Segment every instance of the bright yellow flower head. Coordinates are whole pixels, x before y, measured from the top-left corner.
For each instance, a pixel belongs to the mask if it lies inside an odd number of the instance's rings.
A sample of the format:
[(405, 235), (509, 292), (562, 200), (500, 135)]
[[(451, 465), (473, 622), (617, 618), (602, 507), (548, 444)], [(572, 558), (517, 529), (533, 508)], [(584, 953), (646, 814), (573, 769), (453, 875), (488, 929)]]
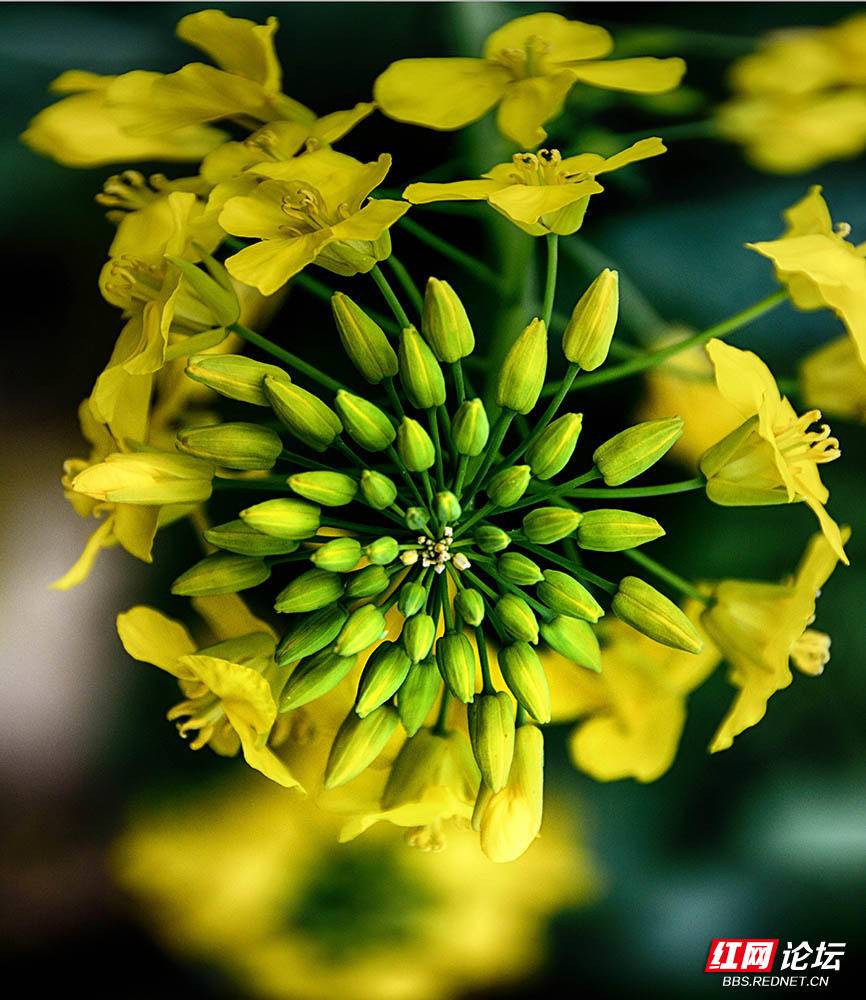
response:
[(208, 745), (220, 755), (233, 756), (241, 749), (248, 764), (284, 787), (297, 787), (298, 781), (267, 745), (277, 717), (276, 701), (284, 674), (274, 664), (275, 636), (271, 627), (253, 616), (239, 597), (234, 595), (193, 599), (193, 606), (203, 615), (215, 644), (199, 648), (183, 625), (150, 607), (137, 606), (118, 616), (117, 630), (125, 649), (133, 658), (155, 665), (176, 678), (186, 698), (168, 712), (168, 720), (178, 720), (178, 731), (183, 738), (195, 733), (190, 745), (193, 750)]
[(250, 193), (228, 199), (218, 221), (229, 234), (260, 240), (229, 258), (225, 265), (235, 279), (259, 289), (265, 295), (273, 293), (312, 261), (343, 276), (368, 271), (391, 252), (388, 229), (410, 206), (395, 200), (368, 200), (368, 196), (383, 180), (391, 165), (391, 157), (383, 153), (376, 162), (364, 163), (329, 149), (321, 149), (285, 162), (263, 163), (251, 171), (266, 179)]
[[(611, 619), (598, 626), (602, 644), (602, 668), (600, 673), (572, 670), (571, 717), (583, 717), (571, 735), (570, 748), (574, 764), (596, 780), (605, 781), (633, 778), (641, 782), (655, 781), (669, 769), (676, 754), (686, 717), (687, 696), (703, 683), (719, 662), (719, 652), (707, 641), (699, 654), (693, 654), (660, 645), (621, 622)], [(697, 623), (700, 606), (697, 601), (688, 601), (684, 608), (691, 621)]]
[(598, 175), (665, 152), (666, 148), (659, 138), (644, 139), (608, 158), (591, 152), (563, 158), (558, 150), (540, 150), (536, 153), (517, 153), (510, 162), (496, 165), (479, 179), (444, 183), (414, 183), (405, 188), (404, 197), (414, 205), (446, 201), (462, 201), (483, 200), (530, 235), (541, 236), (552, 232), (567, 236), (581, 227), (590, 196), (604, 190), (594, 179)]
[[(729, 679), (739, 692), (732, 706), (713, 738), (709, 749), (713, 752), (729, 748), (735, 737), (762, 719), (769, 699), (775, 692), (788, 686), (792, 680), (788, 659), (803, 673), (813, 676), (820, 674), (829, 659), (830, 637), (808, 627), (814, 622), (816, 598), (835, 567), (839, 556), (822, 534), (816, 534), (811, 540), (795, 576), (776, 585), (753, 581), (725, 580), (713, 585), (710, 591), (713, 602), (701, 615), (701, 623), (730, 666)], [(845, 528), (841, 537), (846, 541), (851, 532)]]
[(497, 124), (502, 134), (526, 150), (540, 144), (547, 136), (542, 124), (557, 116), (572, 85), (579, 82), (608, 89), (640, 93), (662, 93), (677, 87), (686, 67), (682, 59), (640, 58), (602, 61), (613, 49), (613, 39), (604, 28), (566, 19), (559, 14), (544, 12), (517, 18), (491, 34), (486, 41), (483, 58), (434, 58), (398, 60), (376, 79), (374, 99), (385, 114), (398, 120), (441, 130), (458, 129), (478, 119), (498, 104)]
[(843, 323), (856, 346), (862, 363), (866, 366), (866, 244), (855, 245), (845, 240), (851, 228), (845, 223), (838, 223), (834, 226), (820, 186), (813, 186), (805, 197), (783, 213), (788, 227), (778, 240), (747, 244), (752, 249), (773, 261), (777, 277), (786, 287), (795, 306), (806, 311), (830, 308)]
[(834, 416), (863, 423), (866, 422), (866, 368), (861, 361), (850, 338), (842, 336), (821, 347), (804, 359), (800, 364), (799, 378), (802, 397), (807, 405), (821, 409)]
[(745, 146), (747, 157), (760, 169), (778, 173), (798, 173), (830, 161), (857, 156), (866, 146), (866, 75), (862, 69), (866, 58), (866, 17), (861, 13), (832, 28), (789, 30), (769, 36), (756, 52), (738, 61), (732, 69), (731, 83), (736, 96), (719, 108), (717, 122), (722, 135)]
[(720, 392), (739, 411), (744, 422), (705, 453), (700, 462), (700, 469), (707, 479), (707, 496), (715, 502), (727, 506), (749, 506), (804, 501), (814, 512), (825, 535), (839, 558), (847, 563), (838, 526), (823, 508), (830, 494), (821, 481), (817, 466), (840, 457), (838, 441), (830, 436), (829, 426), (822, 424), (818, 430), (809, 430), (821, 417), (820, 411), (812, 410), (798, 417), (787, 398), (781, 396), (769, 368), (753, 353), (740, 350), (715, 339), (709, 342), (706, 349), (715, 368), (717, 385)]

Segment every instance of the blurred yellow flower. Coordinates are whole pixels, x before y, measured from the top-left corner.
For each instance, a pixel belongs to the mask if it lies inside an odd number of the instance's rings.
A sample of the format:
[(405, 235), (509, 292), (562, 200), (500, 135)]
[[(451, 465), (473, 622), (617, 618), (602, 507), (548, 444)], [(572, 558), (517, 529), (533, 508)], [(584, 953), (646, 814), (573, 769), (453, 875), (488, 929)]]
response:
[[(576, 766), (598, 781), (609, 781), (632, 777), (641, 782), (654, 781), (666, 772), (673, 763), (685, 722), (687, 696), (703, 683), (719, 663), (720, 653), (706, 640), (701, 653), (694, 654), (662, 646), (620, 621), (606, 619), (598, 628), (602, 643), (602, 668), (600, 674), (574, 670), (572, 678), (572, 717), (582, 717), (570, 739), (571, 756)], [(701, 606), (699, 602), (689, 600), (683, 608), (696, 627)]]
[(405, 59), (393, 63), (375, 80), (374, 97), (381, 110), (391, 118), (440, 130), (458, 129), (478, 119), (498, 104), (497, 126), (502, 134), (522, 148), (534, 148), (547, 137), (543, 124), (558, 115), (570, 89), (576, 83), (635, 93), (663, 93), (677, 87), (686, 67), (682, 59), (639, 58), (602, 61), (613, 49), (613, 39), (604, 28), (567, 19), (556, 13), (542, 12), (516, 18), (492, 33), (485, 42), (483, 58), (439, 58)]
[(838, 441), (830, 436), (830, 428), (823, 424), (816, 432), (808, 429), (822, 417), (819, 410), (811, 410), (799, 417), (788, 400), (780, 394), (770, 371), (754, 353), (737, 349), (715, 338), (707, 344), (706, 350), (715, 368), (717, 385), (721, 393), (740, 413), (743, 423), (705, 453), (699, 467), (707, 480), (706, 495), (716, 503), (726, 506), (749, 506), (803, 501), (814, 512), (825, 535), (839, 558), (847, 563), (838, 526), (823, 508), (830, 494), (821, 481), (817, 466), (840, 457)]
[[(820, 674), (829, 659), (830, 637), (809, 627), (814, 620), (816, 598), (837, 564), (838, 554), (822, 534), (812, 536), (795, 576), (778, 584), (736, 580), (724, 580), (711, 586), (709, 592), (713, 602), (702, 614), (701, 623), (729, 665), (729, 680), (740, 691), (709, 745), (712, 752), (730, 748), (735, 737), (762, 719), (770, 696), (792, 683), (789, 658), (801, 672), (813, 676)], [(847, 541), (851, 531), (845, 528), (841, 539)]]
[(266, 179), (248, 194), (228, 198), (218, 219), (226, 232), (259, 240), (228, 259), (226, 265), (232, 276), (268, 296), (311, 262), (346, 276), (367, 271), (390, 254), (389, 228), (410, 207), (405, 202), (367, 197), (381, 183), (391, 166), (391, 157), (384, 153), (376, 161), (366, 164), (329, 149), (320, 149), (285, 162), (262, 163), (251, 172)]
[(805, 312), (829, 307), (844, 325), (857, 348), (861, 363), (866, 364), (866, 244), (854, 245), (845, 239), (851, 230), (847, 223), (837, 223), (834, 229), (828, 207), (821, 194), (821, 186), (810, 187), (808, 194), (784, 213), (788, 228), (778, 240), (746, 244), (773, 262), (778, 280), (786, 287), (795, 306)]
[(799, 376), (800, 392), (806, 405), (822, 409), (835, 417), (866, 423), (866, 368), (861, 361), (854, 344), (848, 337), (842, 336), (828, 343), (806, 357), (800, 364)]
[(531, 236), (551, 234), (568, 235), (580, 228), (591, 196), (605, 190), (595, 180), (596, 175), (616, 170), (631, 163), (662, 154), (667, 150), (660, 139), (649, 137), (608, 158), (592, 153), (585, 153), (563, 159), (558, 150), (540, 150), (536, 153), (519, 153), (514, 155), (511, 162), (495, 165), (479, 179), (444, 183), (413, 182), (402, 195), (412, 204), (425, 204), (444, 201), (464, 201), (483, 200)]
[(138, 904), (143, 918), (168, 948), (195, 961), (205, 961), (225, 971), (246, 996), (288, 1000), (442, 1000), (476, 989), (494, 988), (529, 974), (542, 962), (544, 923), (558, 910), (583, 904), (598, 891), (595, 875), (568, 818), (554, 806), (549, 811), (544, 835), (524, 858), (510, 866), (496, 866), (484, 858), (468, 830), (450, 837), (446, 855), (406, 850), (374, 834), (335, 849), (335, 819), (270, 784), (245, 776), (210, 792), (191, 794), (154, 812), (139, 811), (113, 849), (112, 868), (116, 880)]
[(777, 173), (800, 173), (826, 162), (860, 155), (866, 146), (866, 15), (860, 13), (830, 28), (787, 30), (770, 35), (756, 52), (738, 61), (731, 70), (731, 83), (735, 96), (717, 110), (717, 127), (725, 137), (744, 146), (748, 159), (758, 168)]

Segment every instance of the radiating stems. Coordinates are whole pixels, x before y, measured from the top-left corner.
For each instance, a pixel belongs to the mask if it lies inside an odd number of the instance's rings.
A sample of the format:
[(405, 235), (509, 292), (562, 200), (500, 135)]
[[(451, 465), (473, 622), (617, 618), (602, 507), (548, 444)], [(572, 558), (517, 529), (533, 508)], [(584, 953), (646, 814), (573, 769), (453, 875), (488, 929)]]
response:
[(404, 264), (392, 253), (388, 258), (387, 261), (397, 280), (403, 290), (411, 302), (419, 316), (423, 313), (423, 296), (420, 290), (412, 278)]
[(497, 504), (490, 502), (480, 509), (467, 520), (461, 524), (458, 530), (454, 535), (455, 540), (465, 534), (466, 531), (479, 521), (488, 516), (497, 509)]
[(548, 546), (537, 546), (521, 538), (516, 544), (530, 552), (543, 557), (549, 561), (566, 569), (575, 576), (588, 582), (612, 594), (617, 592), (617, 584), (593, 573), (585, 569), (581, 566), (551, 550)]
[(343, 384), (283, 348), (240, 323), (235, 323), (230, 325), (229, 329), (246, 341), (274, 356), (290, 367), (305, 375), (313, 381), (334, 392), (346, 388)]
[(455, 392), (458, 408), (465, 401), (466, 395), (466, 390), (462, 364), (462, 361), (459, 359), (451, 364), (451, 370), (455, 388)]
[(504, 459), (503, 464), (507, 466), (513, 464), (532, 447), (550, 423), (557, 412), (565, 396), (571, 387), (580, 370), (578, 364), (570, 363), (565, 375), (560, 384), (556, 394), (539, 420), (529, 437), (522, 442), (513, 452)]
[[(583, 389), (628, 377), (658, 365), (668, 359), (685, 350), (702, 345), (714, 338), (721, 338), (749, 324), (787, 299), (788, 293), (785, 289), (775, 292), (753, 305), (701, 332), (669, 346), (645, 354), (615, 366), (584, 374), (579, 383), (579, 389)], [(554, 383), (545, 387), (541, 395), (555, 395), (558, 391), (558, 385)]]
[(391, 405), (394, 409), (398, 419), (402, 419), (405, 415), (405, 410), (395, 389), (393, 377), (386, 377), (384, 383), (386, 394)]
[(437, 416), (435, 408), (428, 408), (427, 411), (428, 424), (430, 435), (434, 445), (435, 457), (435, 474), (437, 485), (440, 490), (444, 490), (445, 485), (442, 449)]
[(585, 473), (566, 482), (549, 488), (534, 491), (509, 507), (507, 511), (513, 511), (535, 505), (540, 501), (550, 498), (562, 497), (564, 494), (573, 495), (574, 491), (585, 483), (601, 478), (601, 473), (594, 467)]
[(398, 225), (425, 244), (451, 260), (473, 275), (481, 282), (501, 293), (503, 289), (503, 281), (494, 271), (472, 256), (456, 247), (448, 241), (427, 229), (411, 218), (403, 216)]
[[(706, 486), (706, 482), (701, 476), (696, 478), (672, 483), (645, 487), (623, 488), (574, 489), (564, 494), (559, 490), (550, 493), (551, 496), (566, 496), (571, 499), (618, 499), (641, 498), (682, 493), (702, 489)], [(538, 498), (539, 494), (534, 494), (533, 499)]]
[(265, 490), (277, 490), (285, 492), (291, 492), (285, 477), (277, 476), (272, 476), (253, 479), (230, 479), (215, 477), (212, 481), (212, 488), (216, 490), (248, 490), (252, 491)]
[(405, 311), (387, 279), (377, 263), (369, 272), (386, 301), (394, 316), (401, 328), (404, 329), (412, 325)]
[(450, 693), (447, 686), (443, 685), (439, 709), (436, 720), (433, 727), (433, 732), (437, 735), (446, 735), (448, 731), (447, 722), (447, 717), (449, 705)]
[(625, 556), (645, 569), (681, 593), (706, 605), (712, 604), (711, 598), (707, 595), (700, 592), (693, 584), (637, 549), (623, 551)]
[(558, 261), (558, 235), (554, 233), (549, 233), (546, 237), (547, 251), (547, 262), (542, 312), (542, 319), (549, 330), (555, 295)]
[(399, 455), (391, 444), (385, 451), (400, 473), (415, 500), (419, 506), (424, 507), (425, 503), (415, 482)]
[(463, 489), (465, 477), (468, 466), (469, 456), (465, 455), (460, 455), (458, 461), (456, 473), (453, 483), (452, 491), (459, 500)]
[(484, 694), (495, 694), (495, 689), (491, 674), (486, 640), (483, 628), (479, 625), (474, 628), (479, 661), (481, 667), (483, 688)]
[(464, 507), (468, 507), (475, 495), (483, 484), (486, 476), (499, 450), (510, 425), (515, 416), (515, 412), (504, 408), (499, 415), (491, 433), (482, 462), (469, 488), (469, 494)]

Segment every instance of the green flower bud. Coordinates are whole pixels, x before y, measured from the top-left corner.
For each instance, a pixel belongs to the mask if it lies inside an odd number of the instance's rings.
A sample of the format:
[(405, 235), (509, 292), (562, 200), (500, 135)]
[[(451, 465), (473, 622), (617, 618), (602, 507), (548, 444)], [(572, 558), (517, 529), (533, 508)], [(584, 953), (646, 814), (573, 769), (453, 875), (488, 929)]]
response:
[(523, 529), (528, 539), (535, 544), (551, 544), (568, 536), (578, 527), (582, 516), (579, 512), (559, 507), (541, 507), (531, 511), (523, 518)]
[(515, 709), (511, 698), (505, 691), (491, 694), (481, 693), (467, 710), (470, 739), (474, 756), (485, 784), (495, 793), (506, 785), (511, 766), (514, 748), (515, 730)]
[(347, 656), (359, 653), (381, 639), (386, 634), (386, 624), (382, 613), (379, 608), (371, 604), (367, 604), (351, 612), (339, 634), (334, 644), (334, 651), (340, 655)]
[(426, 287), (423, 306), (422, 329), (438, 360), (442, 362), (453, 363), (471, 354), (474, 350), (475, 340), (472, 328), (466, 312), (459, 298), (448, 283), (430, 276)]
[(374, 452), (383, 451), (391, 445), (397, 435), (394, 428), (386, 414), (376, 405), (358, 396), (341, 389), (337, 392), (335, 403), (347, 432), (354, 441), (366, 450)]
[(500, 470), (490, 479), (486, 489), (489, 499), (499, 507), (508, 507), (520, 500), (524, 494), (529, 484), (531, 472), (529, 465), (518, 465), (504, 468)]
[(585, 620), (595, 623), (603, 616), (604, 610), (587, 589), (579, 582), (564, 572), (547, 569), (543, 573), (544, 580), (538, 584), (536, 591), (539, 599), (553, 611), (558, 614)]
[(593, 460), (608, 486), (617, 486), (629, 481), (648, 469), (662, 457), (682, 435), (684, 422), (681, 416), (643, 422), (621, 432), (601, 445), (593, 454)]
[(370, 469), (364, 469), (361, 474), (361, 494), (368, 505), (376, 510), (383, 510), (388, 508), (395, 502), (397, 495), (397, 488), (395, 484), (388, 476)]
[(389, 705), (383, 705), (362, 719), (354, 711), (350, 712), (337, 733), (325, 768), (324, 787), (328, 790), (341, 786), (365, 770), (386, 746), (398, 723), (398, 715), (395, 709)]
[(605, 268), (596, 278), (576, 304), (563, 335), (562, 345), (564, 354), (569, 361), (589, 372), (598, 368), (606, 359), (617, 322), (619, 303), (618, 272)]
[(278, 664), (284, 666), (313, 655), (326, 647), (337, 637), (347, 618), (347, 613), (340, 605), (332, 604), (314, 612), (298, 617), (277, 646), (275, 657)]
[(343, 346), (356, 368), (369, 383), (376, 384), (398, 373), (398, 361), (397, 356), (380, 326), (376, 323), (352, 300), (341, 292), (335, 292), (331, 299), (333, 313)]
[(459, 407), (452, 422), (452, 437), (458, 454), (474, 457), (480, 455), (488, 442), (490, 428), (488, 418), (482, 401), (477, 398), (466, 401)]
[(207, 272), (190, 262), (177, 257), (166, 255), (166, 259), (172, 262), (180, 271), (197, 296), (209, 309), (215, 320), (215, 326), (228, 327), (237, 322), (240, 315), (240, 306), (236, 292), (223, 265), (209, 255), (203, 256)]
[(272, 468), (282, 450), (282, 442), (278, 434), (269, 428), (253, 423), (236, 422), (200, 427), (185, 428), (177, 433), (176, 442), (179, 450), (210, 461), (217, 465), (236, 470), (266, 470)]
[(426, 604), (427, 592), (424, 587), (415, 582), (407, 582), (401, 587), (398, 599), (398, 609), (407, 619), (422, 610)]
[(620, 551), (636, 547), (653, 540), (665, 534), (664, 530), (654, 518), (627, 511), (615, 509), (595, 509), (585, 513), (578, 528), (577, 543), (582, 548), (594, 551)]
[(277, 596), (274, 605), (275, 610), (282, 613), (297, 613), (317, 610), (335, 602), (343, 595), (343, 584), (339, 575), (319, 568), (314, 568), (301, 574), (287, 585)]
[(265, 392), (276, 416), (292, 435), (315, 451), (325, 451), (344, 428), (336, 413), (316, 396), (292, 383), (265, 376), (264, 381)]
[(414, 506), (407, 508), (405, 520), (407, 527), (411, 530), (416, 531), (423, 530), (429, 521), (430, 515), (426, 508)]
[(487, 554), (492, 554), (503, 550), (509, 546), (511, 542), (510, 535), (502, 529), (496, 526), (490, 525), (484, 525), (476, 529), (474, 537), (475, 542), (482, 551)]
[(620, 581), (619, 588), (612, 601), (611, 609), (620, 619), (661, 644), (692, 653), (699, 653), (704, 645), (694, 625), (679, 607), (654, 588), (639, 578), (628, 576)]
[(482, 595), (476, 590), (472, 588), (466, 588), (457, 592), (454, 603), (455, 608), (467, 625), (478, 626), (484, 620), (485, 612), (485, 607)]
[(275, 498), (245, 509), (240, 512), (240, 518), (250, 527), (265, 534), (284, 539), (304, 540), (315, 535), (320, 525), (320, 507), (303, 501), (287, 498)]
[(282, 539), (266, 535), (256, 530), (242, 520), (238, 519), (203, 531), (203, 536), (209, 543), (220, 549), (238, 554), (259, 557), (274, 555), (288, 554), (295, 551), (299, 546), (298, 541)]
[(206, 596), (236, 593), (256, 586), (269, 578), (271, 572), (270, 568), (262, 559), (230, 553), (222, 552), (205, 557), (176, 578), (171, 587), (171, 593), (180, 596)]
[(440, 522), (444, 523), (453, 522), (459, 519), (462, 513), (462, 508), (456, 496), (451, 491), (441, 491), (436, 493), (435, 499), (436, 515)]
[(397, 693), (397, 707), (402, 724), (408, 736), (414, 736), (428, 717), (441, 687), (441, 677), (435, 662), (431, 657), (421, 662), (412, 663), (406, 678)]
[(412, 405), (420, 409), (426, 409), (442, 405), (447, 397), (444, 379), (440, 366), (430, 348), (414, 327), (410, 326), (402, 331), (399, 348), (399, 366), (401, 383)]
[(582, 427), (582, 414), (568, 413), (551, 422), (527, 452), (527, 458), (534, 476), (541, 480), (550, 479), (565, 468), (572, 456)]
[(342, 473), (327, 471), (310, 471), (290, 476), (287, 481), (292, 490), (299, 495), (324, 506), (333, 507), (343, 506), (353, 501), (358, 489), (357, 481)]
[(355, 598), (372, 597), (384, 591), (388, 587), (390, 580), (389, 576), (380, 565), (371, 565), (350, 574), (345, 580), (345, 595), (349, 598)]
[(535, 405), (543, 388), (547, 363), (547, 332), (545, 323), (536, 317), (524, 330), (509, 350), (500, 370), (497, 386), (496, 402), (501, 407), (523, 414), (529, 413)]
[(271, 406), (263, 386), (265, 376), (291, 383), (290, 375), (278, 366), (261, 362), (241, 355), (222, 355), (200, 354), (189, 358), (185, 371), (188, 377), (212, 389), (225, 397), (259, 406)]
[(549, 687), (545, 672), (539, 657), (527, 642), (520, 641), (502, 647), (498, 655), (498, 663), (504, 679), (509, 689), (517, 700), (535, 720), (541, 723), (549, 722), (551, 717), (551, 699)]
[(318, 568), (338, 573), (346, 573), (355, 568), (361, 557), (361, 545), (357, 539), (349, 537), (337, 537), (317, 548), (310, 557), (310, 561)]
[(365, 546), (364, 553), (370, 562), (382, 566), (388, 565), (397, 558), (399, 551), (399, 546), (397, 540), (390, 536), (382, 536)]
[(367, 273), (379, 262), (390, 256), (391, 250), (391, 239), (387, 230), (375, 241), (359, 239), (341, 240), (325, 244), (316, 256), (316, 264), (333, 273), (346, 277), (354, 276), (358, 273)]
[(408, 417), (404, 417), (399, 426), (397, 433), (397, 449), (401, 459), (409, 471), (418, 472), (426, 470), (433, 466), (435, 459), (435, 450), (432, 440), (418, 421)]
[(279, 710), (285, 712), (301, 707), (329, 693), (349, 674), (356, 662), (356, 656), (341, 657), (330, 650), (323, 650), (316, 655), (299, 663), (288, 678), (281, 696)]
[(369, 657), (360, 679), (355, 709), (356, 713), (363, 718), (382, 705), (394, 695), (407, 676), (411, 661), (403, 647), (397, 643), (383, 642)]
[(404, 648), (412, 661), (417, 662), (425, 659), (431, 651), (436, 631), (436, 626), (432, 616), (425, 614), (419, 613), (408, 617), (404, 625), (401, 636)]
[(585, 668), (598, 672), (601, 670), (601, 656), (598, 641), (589, 623), (583, 620), (559, 614), (549, 622), (543, 622), (540, 627), (541, 637), (555, 652)]
[(514, 594), (509, 593), (500, 598), (495, 605), (496, 614), (506, 630), (513, 638), (535, 644), (538, 640), (538, 623), (535, 615), (525, 600)]
[(497, 560), (497, 571), (506, 581), (521, 586), (527, 586), (537, 583), (543, 579), (543, 574), (537, 563), (521, 553), (517, 552), (507, 552)]
[(439, 671), (449, 690), (462, 703), (471, 703), (474, 697), (476, 673), (475, 654), (469, 639), (461, 632), (447, 632), (436, 641), (435, 654)]

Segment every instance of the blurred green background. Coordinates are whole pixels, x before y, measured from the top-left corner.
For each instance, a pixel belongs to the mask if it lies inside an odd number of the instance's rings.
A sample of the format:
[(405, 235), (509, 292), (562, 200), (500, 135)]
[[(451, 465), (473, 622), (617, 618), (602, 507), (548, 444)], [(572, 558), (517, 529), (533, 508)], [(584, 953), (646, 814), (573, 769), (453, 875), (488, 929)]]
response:
[[(172, 34), (177, 18), (205, 4), (10, 4), (0, 6), (0, 248), (4, 297), (0, 442), (3, 456), (0, 607), (4, 635), (0, 729), (2, 928), (8, 963), (39, 996), (72, 981), (125, 997), (242, 998), (244, 989), (161, 951), (106, 875), (105, 849), (120, 828), (130, 801), (207, 782), (227, 763), (188, 751), (161, 719), (171, 696), (164, 678), (128, 662), (114, 636), (113, 615), (136, 601), (164, 604), (164, 587), (192, 558), (195, 542), (182, 524), (159, 537), (155, 572), (118, 551), (104, 552), (92, 579), (67, 595), (45, 589), (75, 559), (90, 528), (66, 508), (57, 482), (63, 458), (81, 451), (74, 411), (110, 352), (119, 320), (95, 287), (112, 229), (92, 200), (110, 169), (72, 171), (35, 156), (16, 137), (48, 99), (47, 84), (66, 67), (112, 73), (134, 68), (171, 70), (191, 56)], [(865, 428), (836, 422), (844, 456), (824, 472), (836, 518), (853, 525), (852, 568), (835, 573), (819, 603), (819, 626), (833, 636), (833, 659), (821, 679), (800, 678), (773, 699), (765, 721), (739, 738), (732, 750), (709, 758), (704, 748), (732, 693), (720, 672), (692, 698), (682, 746), (673, 770), (653, 785), (595, 783), (570, 768), (560, 731), (549, 738), (549, 786), (571, 801), (575, 835), (588, 843), (604, 875), (605, 890), (593, 905), (555, 915), (546, 964), (523, 986), (489, 995), (680, 996), (715, 996), (721, 983), (702, 972), (710, 938), (727, 936), (849, 942), (837, 990), (864, 968), (866, 869), (866, 619)], [(814, 183), (823, 184), (835, 218), (851, 222), (856, 243), (866, 236), (866, 171), (862, 160), (826, 166), (805, 176), (777, 178), (750, 170), (735, 147), (705, 139), (683, 140), (639, 176), (614, 185), (587, 223), (582, 237), (621, 266), (667, 320), (702, 328), (772, 291), (770, 269), (741, 244), (777, 235), (780, 212)], [(277, 14), (286, 92), (324, 113), (368, 98), (375, 76), (393, 59), (409, 55), (475, 54), (491, 29), (537, 4), (219, 4), (220, 8), (258, 21)], [(600, 4), (546, 4), (542, 7), (610, 28), (617, 37), (652, 28), (659, 50), (687, 56), (690, 85), (704, 94), (707, 107), (725, 94), (724, 67), (766, 31), (786, 25), (832, 23), (862, 8), (851, 4)], [(670, 498), (658, 507), (665, 523), (678, 526), (656, 549), (662, 561), (694, 576), (777, 577), (792, 570), (813, 527), (804, 507), (724, 510), (692, 498)], [(392, 151), (397, 184), (446, 161), (460, 149), (462, 138), (403, 127), (374, 116), (340, 148), (359, 156)], [(803, 351), (839, 333), (829, 313), (797, 314), (784, 305), (733, 341), (758, 349), (779, 374), (792, 374)], [(629, 381), (586, 395), (595, 441), (613, 431), (640, 399), (641, 384)], [(622, 134), (678, 122), (672, 115), (630, 104), (599, 108), (599, 123)], [(293, 323), (311, 358), (328, 311), (301, 297), (291, 303)], [(399, 232), (394, 245), (413, 273), (451, 276), (450, 266)], [(558, 307), (568, 308), (588, 273), (565, 262)], [(481, 238), (474, 223), (443, 215), (432, 221), (457, 240)], [(484, 160), (484, 126), (475, 133), (475, 154)], [(572, 125), (575, 145), (586, 122), (577, 111)], [(698, 105), (684, 120), (706, 116)]]

